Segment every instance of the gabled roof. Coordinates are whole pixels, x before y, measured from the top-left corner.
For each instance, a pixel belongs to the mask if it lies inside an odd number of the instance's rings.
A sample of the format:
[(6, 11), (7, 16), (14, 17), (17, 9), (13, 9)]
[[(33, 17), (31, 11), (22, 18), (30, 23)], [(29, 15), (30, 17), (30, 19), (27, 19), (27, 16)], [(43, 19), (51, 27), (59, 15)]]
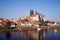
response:
[(38, 15), (39, 16), (45, 17), (44, 16), (43, 14), (32, 14), (31, 16), (33, 17)]

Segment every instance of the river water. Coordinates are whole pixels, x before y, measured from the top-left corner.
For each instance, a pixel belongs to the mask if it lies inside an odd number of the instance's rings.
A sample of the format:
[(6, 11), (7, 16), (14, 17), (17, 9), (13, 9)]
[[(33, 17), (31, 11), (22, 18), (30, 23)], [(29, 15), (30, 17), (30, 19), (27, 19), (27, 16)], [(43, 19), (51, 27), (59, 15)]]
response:
[(60, 29), (48, 29), (50, 30), (46, 30), (42, 31), (44, 30), (38, 31), (22, 31), (10, 32), (11, 31), (4, 32), (0, 32), (0, 40), (60, 40)]

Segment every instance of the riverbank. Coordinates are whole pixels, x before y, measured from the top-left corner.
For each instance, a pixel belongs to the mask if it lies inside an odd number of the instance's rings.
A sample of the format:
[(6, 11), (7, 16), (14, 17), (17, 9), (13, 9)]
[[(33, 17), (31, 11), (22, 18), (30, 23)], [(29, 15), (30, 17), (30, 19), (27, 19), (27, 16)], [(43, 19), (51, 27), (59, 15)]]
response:
[(23, 26), (25, 27), (20, 26), (22, 27), (9, 28), (0, 28), (0, 32), (11, 31), (38, 31), (39, 29), (42, 30), (54, 29), (60, 29), (60, 26), (45, 26), (35, 27), (31, 26), (33, 27), (26, 26), (28, 27)]
[(18, 29), (16, 28), (0, 28), (0, 32), (11, 31), (18, 31)]

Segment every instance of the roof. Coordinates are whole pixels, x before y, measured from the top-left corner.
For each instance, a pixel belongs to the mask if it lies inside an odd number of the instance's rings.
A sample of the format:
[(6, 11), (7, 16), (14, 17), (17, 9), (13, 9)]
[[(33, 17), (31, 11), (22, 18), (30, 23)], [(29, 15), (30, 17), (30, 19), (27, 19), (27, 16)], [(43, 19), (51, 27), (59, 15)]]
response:
[(39, 16), (45, 17), (44, 16), (43, 14), (32, 14), (31, 16), (33, 17), (38, 15)]

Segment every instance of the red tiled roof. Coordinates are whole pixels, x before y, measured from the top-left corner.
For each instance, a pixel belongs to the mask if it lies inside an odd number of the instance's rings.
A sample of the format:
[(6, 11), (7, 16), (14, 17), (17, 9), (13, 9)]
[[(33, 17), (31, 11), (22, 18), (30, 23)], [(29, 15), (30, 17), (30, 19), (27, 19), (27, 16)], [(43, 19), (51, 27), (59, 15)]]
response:
[(39, 15), (39, 16), (43, 16), (44, 18), (44, 15), (42, 14), (32, 14), (31, 16), (33, 17)]

